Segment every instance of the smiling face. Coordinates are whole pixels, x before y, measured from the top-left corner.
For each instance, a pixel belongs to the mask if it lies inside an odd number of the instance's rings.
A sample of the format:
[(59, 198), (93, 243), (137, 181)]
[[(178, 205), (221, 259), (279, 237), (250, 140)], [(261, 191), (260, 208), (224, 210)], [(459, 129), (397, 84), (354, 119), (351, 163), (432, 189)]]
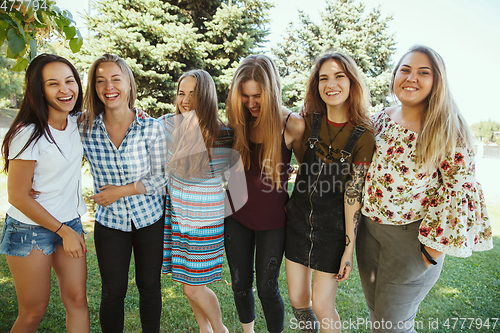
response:
[(129, 101), (130, 88), (130, 84), (123, 74), (121, 69), (118, 64), (111, 62), (103, 62), (96, 68), (96, 91), (99, 98), (103, 103), (106, 109), (112, 110), (119, 109), (129, 109), (128, 105)]
[(191, 76), (185, 76), (179, 84), (178, 89), (177, 96), (176, 100), (177, 106), (181, 113), (182, 113), (194, 110), (195, 105), (194, 104), (193, 96), (197, 81), (195, 77)]
[(250, 112), (253, 117), (258, 117), (260, 113), (261, 109), (261, 99), (262, 89), (259, 83), (254, 80), (249, 80), (241, 84), (241, 96), (242, 102)]
[(433, 74), (431, 61), (426, 54), (419, 52), (411, 52), (403, 58), (398, 68), (394, 78), (394, 92), (403, 106), (410, 107), (414, 107), (425, 106), (427, 103), (427, 99), (432, 90), (433, 84)]
[(42, 72), (44, 96), (48, 106), (49, 115), (54, 112), (63, 112), (68, 113), (74, 109), (78, 96), (79, 88), (78, 84), (70, 67), (62, 62), (51, 62), (43, 67)]
[(320, 96), (327, 106), (327, 110), (336, 109), (343, 109), (347, 107), (347, 103), (346, 102), (349, 97), (350, 87), (350, 80), (338, 62), (332, 59), (324, 62), (319, 71), (319, 80), (318, 87)]

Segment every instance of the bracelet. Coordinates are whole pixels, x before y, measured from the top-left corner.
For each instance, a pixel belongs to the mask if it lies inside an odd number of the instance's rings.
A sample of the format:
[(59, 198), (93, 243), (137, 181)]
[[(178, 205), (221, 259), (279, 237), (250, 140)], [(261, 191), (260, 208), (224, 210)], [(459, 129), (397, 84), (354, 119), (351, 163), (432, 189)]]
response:
[(427, 259), (432, 265), (437, 265), (437, 261), (431, 256), (430, 255), (425, 248), (425, 245), (423, 244), (421, 244), (421, 251)]
[(56, 233), (62, 228), (63, 224), (62, 222), (56, 231), (53, 231)]

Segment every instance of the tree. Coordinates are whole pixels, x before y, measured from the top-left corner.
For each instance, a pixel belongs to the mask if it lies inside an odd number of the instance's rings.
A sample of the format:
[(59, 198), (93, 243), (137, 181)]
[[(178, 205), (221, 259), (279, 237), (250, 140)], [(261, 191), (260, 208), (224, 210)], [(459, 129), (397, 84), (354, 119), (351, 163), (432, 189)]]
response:
[(9, 70), (16, 64), (16, 61), (12, 59), (8, 59), (2, 55), (6, 53), (7, 46), (3, 44), (0, 48), (0, 100), (0, 104), (9, 105), (13, 107), (17, 107), (18, 102), (21, 99), (23, 91), (23, 82), (24, 77), (21, 73)]
[(478, 123), (475, 123), (470, 126), (473, 133), (476, 138), (481, 141), (486, 143), (493, 142), (500, 143), (500, 123), (490, 119), (487, 121), (482, 121)]
[(277, 57), (277, 62), (283, 85), (283, 98), (285, 105), (292, 109), (298, 109), (303, 102), (307, 80), (316, 57), (322, 53), (329, 50), (345, 52), (351, 56), (365, 75), (365, 79), (372, 96), (372, 105), (378, 109), (382, 105), (387, 105), (386, 97), (389, 93), (388, 83), (390, 79), (390, 59), (395, 50), (393, 35), (389, 34), (387, 26), (392, 17), (382, 17), (379, 7), (365, 15), (365, 5), (351, 0), (340, 0), (332, 1), (326, 0), (326, 9), (321, 13), (321, 23), (314, 23), (304, 11), (299, 11), (299, 23), (297, 27), (291, 23), (282, 42), (272, 49), (272, 53)]
[(173, 110), (172, 103), (174, 99), (176, 82), (183, 72), (189, 69), (202, 68), (210, 73), (216, 82), (220, 102), (225, 101), (232, 75), (241, 58), (246, 56), (262, 43), (268, 33), (264, 25), (268, 23), (267, 14), (271, 5), (264, 0), (242, 0), (225, 2), (213, 0), (198, 1), (135, 0), (120, 0), (114, 1), (98, 0), (94, 5), (99, 14), (85, 17), (90, 29), (94, 33), (85, 44), (80, 53), (74, 56), (75, 62), (80, 70), (86, 71), (96, 58), (105, 53), (114, 53), (125, 59), (132, 70), (137, 84), (138, 92), (137, 105), (152, 115), (157, 116)]
[(6, 57), (16, 59), (17, 63), (10, 69), (13, 71), (23, 71), (37, 55), (39, 47), (44, 45), (54, 37), (62, 41), (68, 41), (69, 47), (73, 52), (78, 52), (82, 45), (83, 39), (73, 20), (72, 15), (69, 11), (60, 9), (56, 6), (54, 1), (46, 0), (20, 1), (0, 1), (0, 47), (7, 40)]

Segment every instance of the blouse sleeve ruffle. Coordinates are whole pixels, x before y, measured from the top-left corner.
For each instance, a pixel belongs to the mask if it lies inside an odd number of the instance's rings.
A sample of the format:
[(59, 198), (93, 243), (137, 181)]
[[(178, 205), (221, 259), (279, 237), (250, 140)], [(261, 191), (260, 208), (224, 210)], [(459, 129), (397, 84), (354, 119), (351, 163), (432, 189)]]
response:
[(427, 197), (427, 213), (421, 223), (419, 231), (419, 239), (422, 244), (449, 255), (460, 257), (469, 257), (473, 251), (484, 251), (493, 248), (492, 229), (486, 208), (482, 187), (475, 179), (475, 169), (474, 154), (472, 150), (464, 147), (457, 147), (454, 158), (449, 158), (442, 162), (439, 168), (440, 180), (440, 187), (432, 194)]

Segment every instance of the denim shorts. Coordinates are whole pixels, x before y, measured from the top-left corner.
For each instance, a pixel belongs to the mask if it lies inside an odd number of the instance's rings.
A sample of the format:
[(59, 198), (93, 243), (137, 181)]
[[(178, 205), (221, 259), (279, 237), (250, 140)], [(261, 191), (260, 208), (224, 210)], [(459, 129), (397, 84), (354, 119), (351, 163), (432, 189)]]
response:
[[(57, 245), (63, 245), (62, 238), (56, 233), (38, 225), (32, 225), (20, 222), (7, 215), (6, 219), (4, 223), (3, 230), (0, 242), (0, 254), (4, 254), (12, 256), (16, 256), (27, 257), (30, 253), (32, 249), (36, 248), (43, 251), (44, 255), (51, 255), (55, 250)], [(77, 232), (77, 233), (82, 234), (83, 230), (82, 224), (79, 217), (64, 223), (64, 224)]]

